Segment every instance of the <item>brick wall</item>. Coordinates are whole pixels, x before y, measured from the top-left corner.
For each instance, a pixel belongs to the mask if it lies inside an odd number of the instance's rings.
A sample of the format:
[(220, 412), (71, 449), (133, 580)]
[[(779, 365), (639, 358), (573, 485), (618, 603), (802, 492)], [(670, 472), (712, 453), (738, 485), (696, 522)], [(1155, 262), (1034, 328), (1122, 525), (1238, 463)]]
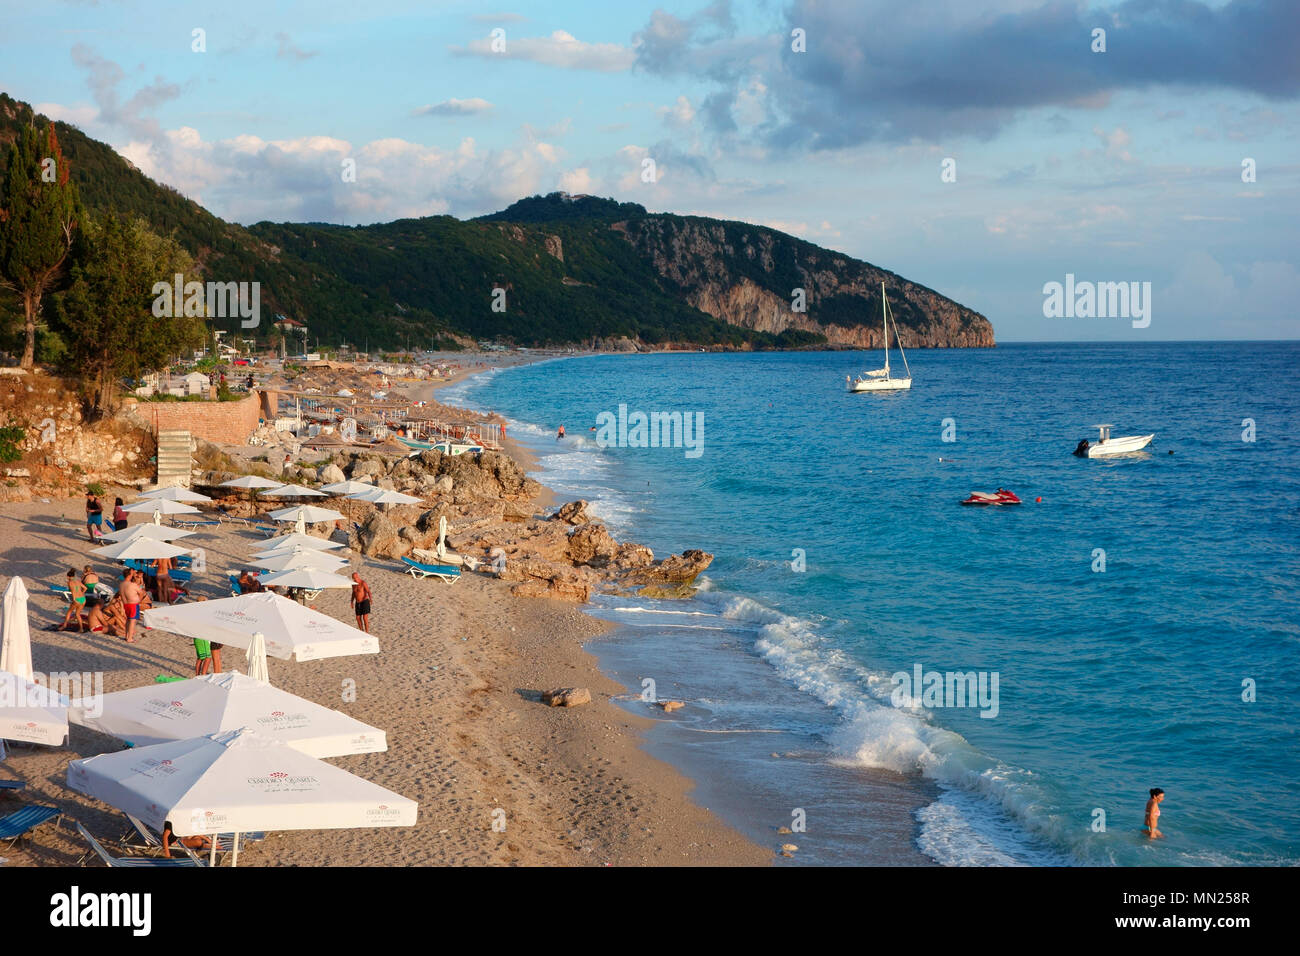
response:
[(193, 436), (215, 443), (243, 444), (257, 427), (260, 413), (260, 393), (255, 393), (239, 401), (229, 402), (204, 401), (196, 402), (139, 403), (136, 410), (137, 414), (152, 425), (155, 433), (161, 430), (188, 430)]

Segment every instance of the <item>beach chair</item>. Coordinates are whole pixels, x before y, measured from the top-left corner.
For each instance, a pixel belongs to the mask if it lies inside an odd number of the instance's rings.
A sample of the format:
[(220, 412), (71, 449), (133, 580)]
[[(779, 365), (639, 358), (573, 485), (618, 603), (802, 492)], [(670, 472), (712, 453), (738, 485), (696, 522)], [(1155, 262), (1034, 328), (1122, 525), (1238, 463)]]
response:
[(174, 526), (191, 530), (203, 527), (216, 527), (220, 525), (220, 521), (212, 519), (184, 519), (177, 517), (173, 519)]
[(0, 780), (0, 791), (20, 791), (26, 788), (26, 784), (24, 781), (10, 780)]
[(234, 573), (229, 573), (227, 574), (230, 585), (232, 596), (238, 596), (242, 594), (242, 590), (239, 581), (239, 575)]
[(45, 805), (31, 805), (0, 818), (0, 841), (7, 841), (10, 847), (24, 836), (29, 835), (38, 827), (62, 816), (61, 808)]
[(179, 858), (151, 857), (113, 857), (79, 822), (75, 822), (76, 829), (85, 840), (93, 852), (97, 855), (110, 867), (157, 868), (196, 867), (205, 865), (192, 851), (182, 845), (181, 849), (185, 850), (187, 855)]
[[(118, 844), (126, 849), (162, 850), (163, 846), (161, 838), (155, 834), (139, 819), (123, 812), (130, 826)], [(217, 834), (216, 839), (218, 854), (230, 853), (233, 848), (233, 834)], [(266, 834), (262, 832), (240, 833), (240, 846), (265, 839)], [(177, 844), (179, 848), (193, 856), (198, 856), (197, 852), (181, 844)]]
[(406, 572), (415, 578), (420, 579), (428, 577), (436, 577), (441, 580), (453, 582), (461, 576), (461, 572), (458, 567), (450, 565), (440, 565), (424, 564), (404, 556), (400, 560), (408, 566)]

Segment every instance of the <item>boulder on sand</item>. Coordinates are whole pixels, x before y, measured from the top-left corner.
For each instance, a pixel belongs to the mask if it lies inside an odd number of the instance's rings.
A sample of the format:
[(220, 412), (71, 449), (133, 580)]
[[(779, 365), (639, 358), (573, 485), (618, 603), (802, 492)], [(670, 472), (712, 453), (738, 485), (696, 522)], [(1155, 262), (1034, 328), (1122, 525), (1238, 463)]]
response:
[(553, 516), (553, 520), (573, 525), (580, 525), (590, 523), (591, 519), (585, 511), (589, 504), (586, 500), (578, 500), (562, 505)]
[(617, 552), (618, 546), (604, 525), (599, 523), (592, 523), (577, 527), (568, 534), (567, 556), (575, 564), (606, 567)]
[(589, 688), (562, 688), (548, 691), (542, 693), (542, 702), (553, 707), (572, 707), (590, 703), (592, 698)]

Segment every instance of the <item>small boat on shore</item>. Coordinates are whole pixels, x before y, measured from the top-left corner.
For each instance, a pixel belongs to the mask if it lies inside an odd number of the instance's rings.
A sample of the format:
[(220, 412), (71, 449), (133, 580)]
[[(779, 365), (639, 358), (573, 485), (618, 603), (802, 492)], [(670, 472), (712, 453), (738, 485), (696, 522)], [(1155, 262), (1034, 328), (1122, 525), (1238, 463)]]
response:
[(1096, 443), (1091, 443), (1086, 439), (1081, 440), (1073, 453), (1076, 457), (1093, 458), (1128, 454), (1142, 450), (1155, 438), (1154, 434), (1134, 436), (1111, 437), (1110, 430), (1113, 426), (1108, 423), (1091, 426), (1099, 429), (1100, 437)]
[(963, 505), (998, 506), (1005, 505), (1019, 505), (1023, 502), (1015, 493), (1005, 489), (999, 488), (994, 493), (980, 492), (971, 492), (968, 498), (959, 503)]
[(846, 378), (849, 393), (904, 390), (910, 389), (912, 381), (908, 365), (895, 324), (894, 334), (906, 373), (906, 377), (892, 377), (889, 359), (889, 340), (890, 312), (883, 280), (881, 284), (882, 300), (882, 319), (884, 327), (884, 367), (864, 372), (855, 379)]

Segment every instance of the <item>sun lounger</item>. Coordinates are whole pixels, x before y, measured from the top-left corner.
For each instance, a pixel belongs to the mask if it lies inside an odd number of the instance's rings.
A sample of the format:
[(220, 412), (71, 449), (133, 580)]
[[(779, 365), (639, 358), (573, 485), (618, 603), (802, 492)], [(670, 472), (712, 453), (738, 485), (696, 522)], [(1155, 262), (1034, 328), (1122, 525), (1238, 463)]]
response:
[(75, 828), (87, 842), (93, 852), (97, 855), (110, 867), (157, 868), (192, 867), (204, 866), (203, 862), (187, 848), (183, 847), (188, 856), (177, 858), (143, 857), (116, 857), (111, 855), (78, 821)]
[(177, 527), (188, 529), (194, 529), (202, 527), (215, 527), (220, 525), (220, 521), (211, 519), (183, 519), (178, 517), (173, 519), (173, 524)]
[(402, 557), (401, 561), (408, 566), (406, 572), (417, 579), (421, 579), (432, 576), (442, 580), (455, 582), (462, 574), (458, 567), (450, 565), (434, 565), (421, 563), (407, 557)]
[(31, 805), (0, 818), (0, 841), (8, 841), (11, 845), (40, 826), (62, 816), (62, 810), (57, 807), (42, 805)]
[(10, 780), (0, 780), (0, 790), (5, 791), (18, 791), (26, 788), (26, 784), (24, 781)]

